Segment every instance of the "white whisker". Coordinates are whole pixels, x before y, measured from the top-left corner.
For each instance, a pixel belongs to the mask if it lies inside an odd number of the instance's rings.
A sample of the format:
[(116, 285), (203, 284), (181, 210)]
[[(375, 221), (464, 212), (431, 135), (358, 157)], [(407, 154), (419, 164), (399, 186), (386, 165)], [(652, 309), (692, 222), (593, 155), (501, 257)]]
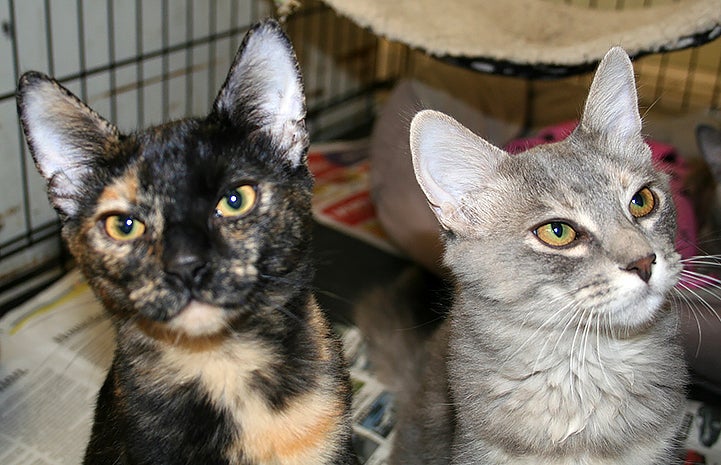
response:
[(582, 339), (583, 348), (581, 358), (581, 368), (585, 370), (585, 366), (587, 358), (587, 349), (590, 331), (592, 326), (591, 323), (595, 315), (595, 311), (591, 310), (587, 319), (585, 326), (584, 333)]
[[(709, 303), (695, 290), (689, 286), (682, 283), (678, 283), (682, 288), (696, 298), (703, 307), (708, 310), (721, 322), (721, 316), (713, 306)], [(699, 309), (694, 300), (693, 304), (693, 309)], [(684, 297), (688, 299), (688, 296), (684, 296)], [(690, 303), (690, 301), (686, 301)]]
[[(563, 307), (563, 311), (568, 311), (566, 318), (569, 320), (564, 326), (557, 338), (555, 344), (551, 350), (550, 354), (554, 354), (566, 330), (570, 326), (578, 312), (578, 305), (572, 302), (569, 303), (569, 304)], [(536, 358), (534, 365), (533, 371), (535, 372), (540, 359), (544, 352), (547, 345), (551, 338), (546, 338), (543, 345)]]
[[(549, 325), (551, 325), (556, 317), (566, 311), (571, 305), (566, 305), (561, 307), (548, 318), (525, 340), (523, 342), (504, 362), (504, 364), (515, 359), (515, 358), (527, 344), (534, 340), (539, 333)], [(552, 305), (558, 301), (564, 300), (562, 295), (548, 302), (548, 305)], [(541, 348), (540, 352), (542, 354), (549, 338), (545, 338), (545, 342)], [(526, 323), (530, 317), (530, 311), (522, 322)], [(533, 371), (535, 372), (536, 365), (535, 363)]]
[(676, 306), (677, 308), (682, 305), (686, 304), (690, 311), (688, 312), (694, 319), (696, 324), (698, 337), (698, 341), (697, 346), (695, 352), (695, 358), (699, 355), (701, 346), (702, 338), (702, 333), (701, 324), (697, 314), (698, 309), (696, 303), (694, 302), (687, 296), (682, 293), (677, 289), (673, 289), (674, 291), (671, 295), (677, 305)]
[(599, 366), (605, 381), (608, 385), (610, 382), (603, 363), (603, 358), (601, 354), (601, 319), (603, 315), (599, 313), (596, 313), (596, 350)]
[[(571, 388), (571, 393), (573, 393), (574, 389), (573, 377), (575, 372), (574, 368), (579, 368), (574, 366), (574, 354), (578, 353), (576, 349), (576, 342), (578, 339), (579, 331), (581, 327), (586, 315), (587, 309), (583, 308), (581, 316), (577, 320), (576, 327), (573, 338), (571, 344), (571, 349), (569, 353), (569, 380)], [(580, 368), (580, 362), (579, 365)]]

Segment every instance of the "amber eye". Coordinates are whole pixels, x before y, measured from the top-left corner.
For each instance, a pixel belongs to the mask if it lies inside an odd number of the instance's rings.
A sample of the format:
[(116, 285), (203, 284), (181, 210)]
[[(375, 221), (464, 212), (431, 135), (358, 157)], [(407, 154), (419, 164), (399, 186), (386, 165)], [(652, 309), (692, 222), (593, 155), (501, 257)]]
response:
[(552, 222), (540, 226), (533, 231), (533, 232), (541, 241), (550, 246), (555, 247), (562, 247), (571, 243), (576, 239), (577, 235), (576, 231), (568, 224), (561, 222)]
[(247, 213), (255, 206), (257, 195), (255, 186), (249, 185), (242, 185), (224, 195), (222, 199), (217, 204), (215, 212), (218, 217), (235, 217), (243, 215)]
[(145, 231), (145, 224), (131, 216), (119, 214), (121, 215), (112, 215), (107, 217), (104, 222), (105, 230), (110, 237), (117, 241), (128, 241), (136, 239), (142, 236)]
[(629, 204), (629, 211), (634, 217), (638, 218), (646, 216), (654, 210), (655, 206), (655, 199), (654, 195), (650, 189), (646, 187), (644, 187), (633, 196)]

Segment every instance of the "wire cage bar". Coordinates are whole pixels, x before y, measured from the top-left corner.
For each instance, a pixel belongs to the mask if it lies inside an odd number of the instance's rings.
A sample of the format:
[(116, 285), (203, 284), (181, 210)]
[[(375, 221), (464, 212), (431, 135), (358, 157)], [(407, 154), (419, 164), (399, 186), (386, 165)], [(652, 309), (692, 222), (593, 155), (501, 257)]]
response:
[[(43, 179), (36, 173), (17, 118), (15, 106), (15, 87), (21, 73), (34, 69), (53, 76), (123, 131), (192, 115), (207, 114), (245, 32), (258, 19), (275, 15), (275, 4), (268, 0), (142, 0), (7, 0), (0, 3), (0, 58), (5, 70), (0, 76), (0, 252), (0, 314), (65, 272), (71, 261), (60, 240), (58, 219), (47, 201)], [(305, 1), (301, 9), (288, 17), (285, 27), (295, 46), (305, 79), (308, 111), (308, 126), (314, 141), (336, 137), (372, 120), (374, 107), (373, 91), (392, 83), (404, 69), (391, 62), (399, 58), (388, 49), (401, 46), (380, 45), (378, 38), (334, 14), (328, 7), (317, 1)]]
[[(53, 76), (123, 131), (188, 116), (207, 114), (245, 32), (256, 20), (277, 14), (274, 0), (0, 0), (0, 63), (4, 64), (0, 77), (0, 314), (64, 273), (72, 263), (61, 242), (57, 217), (47, 201), (44, 182), (35, 171), (18, 121), (15, 104), (15, 87), (21, 73), (35, 69)], [(366, 134), (385, 93), (401, 78), (414, 76), (420, 52), (379, 37), (338, 15), (319, 0), (303, 0), (299, 9), (287, 17), (285, 27), (295, 47), (303, 73), (308, 112), (307, 123), (314, 142), (346, 136), (364, 127)], [(717, 116), (721, 103), (721, 40), (697, 48), (641, 58), (635, 62), (641, 105), (653, 110), (675, 113), (703, 112)], [(648, 7), (675, 0), (543, 0), (570, 3), (583, 8), (637, 8)], [(570, 79), (590, 80), (590, 73)]]

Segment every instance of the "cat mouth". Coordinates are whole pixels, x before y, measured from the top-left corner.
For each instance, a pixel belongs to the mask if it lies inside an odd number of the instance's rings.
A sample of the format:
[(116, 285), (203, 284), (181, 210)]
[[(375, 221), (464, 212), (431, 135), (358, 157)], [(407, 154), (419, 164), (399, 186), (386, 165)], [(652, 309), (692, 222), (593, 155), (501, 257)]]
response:
[(191, 299), (178, 313), (165, 323), (166, 327), (172, 331), (180, 333), (190, 337), (205, 337), (214, 335), (224, 330), (227, 326), (227, 317), (226, 312), (223, 308), (210, 304)]
[(656, 289), (649, 288), (640, 294), (628, 299), (621, 305), (612, 307), (610, 312), (608, 312), (608, 320), (609, 324), (628, 330), (634, 328), (639, 329), (644, 328), (653, 323), (666, 300), (665, 294)]

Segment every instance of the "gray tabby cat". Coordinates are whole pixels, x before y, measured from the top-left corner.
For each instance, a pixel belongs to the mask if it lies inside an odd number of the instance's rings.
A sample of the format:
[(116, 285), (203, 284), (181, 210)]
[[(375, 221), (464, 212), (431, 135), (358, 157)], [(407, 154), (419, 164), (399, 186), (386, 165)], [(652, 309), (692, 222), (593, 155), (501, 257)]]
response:
[(392, 462), (399, 464), (666, 464), (672, 462), (686, 382), (682, 349), (677, 336), (677, 316), (666, 303), (668, 294), (677, 282), (683, 266), (674, 247), (676, 219), (667, 176), (654, 168), (649, 147), (643, 142), (632, 65), (623, 49), (614, 48), (603, 58), (593, 82), (578, 128), (566, 140), (511, 155), (485, 141), (446, 115), (428, 110), (418, 113), (411, 123), (411, 147), (416, 177), (445, 233), (445, 263), (454, 275), (456, 287), (451, 314), (416, 360), (422, 363), (423, 381), (408, 382), (399, 389), (399, 432)]

